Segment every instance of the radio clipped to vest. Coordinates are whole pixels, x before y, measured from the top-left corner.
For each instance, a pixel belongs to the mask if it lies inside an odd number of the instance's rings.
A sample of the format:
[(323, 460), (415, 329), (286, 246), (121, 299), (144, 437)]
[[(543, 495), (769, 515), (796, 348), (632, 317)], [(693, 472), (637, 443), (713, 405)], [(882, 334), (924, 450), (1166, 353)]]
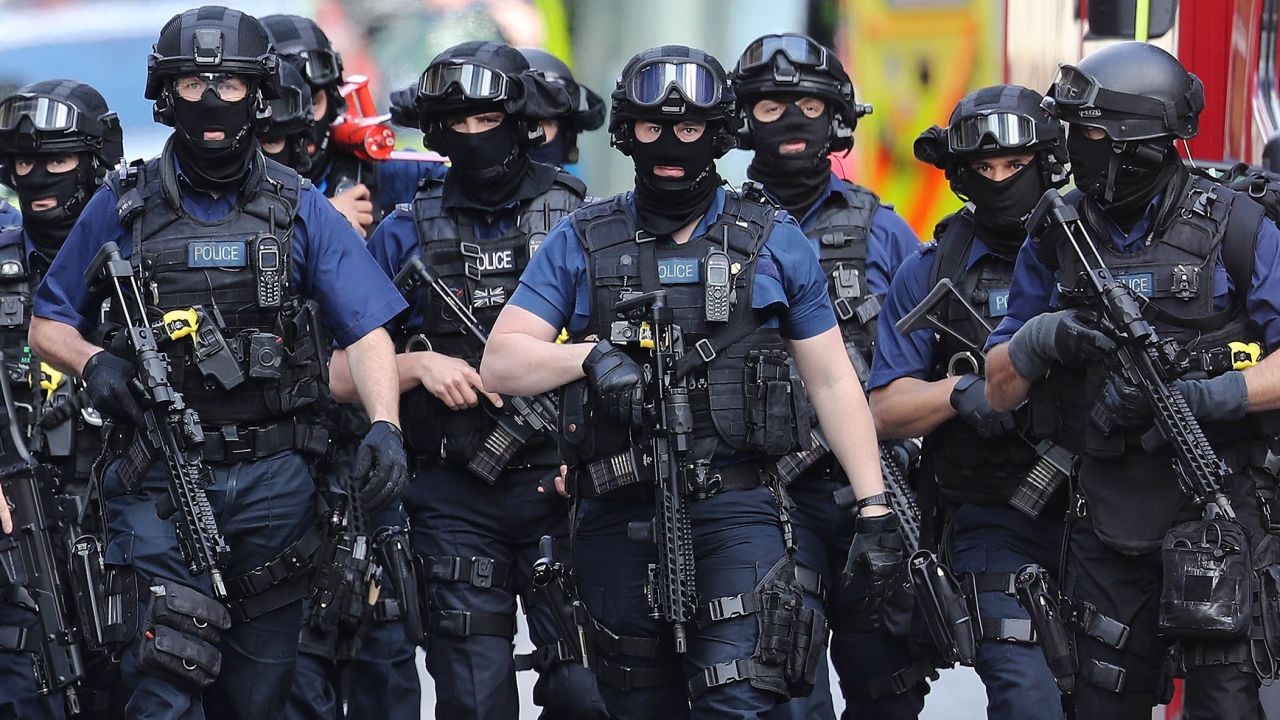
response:
[(705, 317), (708, 322), (724, 323), (729, 321), (731, 305), (732, 279), (730, 260), (726, 251), (712, 248), (705, 257)]
[(254, 254), (257, 288), (257, 303), (260, 308), (279, 308), (282, 302), (285, 282), (280, 239), (268, 233), (257, 238), (254, 243)]

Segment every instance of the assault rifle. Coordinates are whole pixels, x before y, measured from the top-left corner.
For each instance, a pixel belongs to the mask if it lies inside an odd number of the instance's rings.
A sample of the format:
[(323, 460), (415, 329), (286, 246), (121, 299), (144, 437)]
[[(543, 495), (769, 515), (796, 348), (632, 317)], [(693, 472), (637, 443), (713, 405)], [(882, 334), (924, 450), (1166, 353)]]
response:
[(4, 645), (31, 652), (38, 693), (45, 695), (61, 691), (68, 715), (77, 716), (82, 710), (77, 686), (85, 676), (84, 637), (73, 613), (69, 611), (67, 569), (68, 538), (74, 534), (65, 531), (66, 510), (55, 500), (54, 489), (60, 483), (53, 469), (36, 461), (27, 449), (4, 358), (0, 355), (0, 392), (3, 396), (3, 422), (7, 431), (0, 480), (14, 520), (14, 532), (8, 536), (0, 535), (0, 585), (6, 584), (18, 589), (17, 604), (36, 612), (38, 627), (26, 629), (12, 628), (19, 632)]
[[(693, 416), (686, 379), (675, 372), (676, 361), (685, 353), (680, 328), (673, 322), (674, 312), (667, 304), (665, 289), (632, 295), (613, 307), (621, 317), (650, 326), (653, 357), (653, 408), (657, 425), (651, 429), (652, 466), (655, 477), (655, 518), (652, 526), (628, 528), (632, 538), (642, 539), (648, 529), (657, 547), (658, 562), (651, 566), (647, 591), (652, 616), (671, 623), (676, 653), (687, 652), (687, 625), (696, 614), (695, 562), (690, 513), (684, 494), (685, 470), (705, 474), (709, 470), (702, 465), (687, 467), (693, 440)], [(642, 347), (651, 345), (641, 340)]]
[[(1087, 270), (1071, 292), (1080, 294), (1100, 312), (1100, 320), (1105, 329), (1117, 342), (1118, 348), (1114, 356), (1120, 377), (1137, 388), (1149, 402), (1153, 411), (1155, 429), (1172, 450), (1174, 471), (1182, 490), (1204, 508), (1205, 519), (1211, 519), (1220, 514), (1234, 520), (1235, 514), (1221, 483), (1232, 472), (1210, 444), (1180, 390), (1173, 383), (1186, 359), (1186, 351), (1174, 341), (1161, 339), (1142, 315), (1142, 307), (1135, 292), (1110, 272), (1074, 207), (1067, 204), (1056, 190), (1048, 190), (1026, 221), (1031, 237), (1043, 238), (1058, 229)], [(1108, 414), (1100, 408), (1095, 408), (1093, 421), (1106, 431)]]
[[(505, 406), (512, 411), (498, 414), (497, 425), (468, 463), (466, 468), (493, 485), (516, 453), (539, 432), (555, 433), (557, 424), (557, 408), (549, 393), (530, 397), (513, 396), (505, 398)], [(410, 258), (394, 279), (394, 285), (406, 296), (422, 286), (428, 288), (459, 322), (464, 330), (483, 346), (487, 345), (488, 333), (446, 284), (417, 255)]]
[(129, 261), (122, 259), (117, 244), (108, 241), (98, 252), (86, 271), (85, 280), (90, 287), (102, 287), (109, 284), (125, 326), (119, 331), (125, 334), (137, 376), (131, 385), (141, 400), (144, 427), (135, 428), (135, 438), (120, 466), (120, 474), (130, 488), (142, 480), (157, 453), (163, 458), (169, 474), (167, 502), (158, 503), (157, 512), (162, 519), (177, 516), (174, 522), (178, 544), (192, 576), (208, 571), (213, 592), (218, 599), (227, 599), (227, 592), (221, 570), (221, 559), (230, 551), (219, 529), (205, 489), (212, 483), (212, 475), (203, 461), (202, 450), (204, 436), (198, 415), (171, 385), (168, 357), (158, 351), (156, 337), (148, 319), (139, 286)]

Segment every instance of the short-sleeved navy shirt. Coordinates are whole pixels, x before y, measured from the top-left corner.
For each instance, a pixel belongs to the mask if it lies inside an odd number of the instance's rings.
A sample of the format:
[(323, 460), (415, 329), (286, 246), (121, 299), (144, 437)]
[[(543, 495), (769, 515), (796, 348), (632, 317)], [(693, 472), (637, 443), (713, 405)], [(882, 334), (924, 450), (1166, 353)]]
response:
[[(871, 293), (882, 295), (888, 292), (892, 278), (903, 261), (917, 251), (920, 245), (919, 240), (908, 224), (889, 207), (882, 205), (873, 213), (867, 250), (866, 269), (867, 286)], [(819, 240), (814, 230), (822, 209), (832, 198), (841, 196), (847, 189), (845, 182), (832, 172), (827, 190), (805, 213), (799, 220), (800, 228), (809, 236), (815, 252), (820, 252)]]
[[(419, 185), (424, 179), (442, 180), (447, 173), (447, 166), (440, 162), (418, 161), (398, 159), (390, 159), (373, 163), (375, 171), (377, 195), (372, 200), (384, 217), (392, 212), (397, 205), (410, 202), (416, 193)], [(325, 176), (315, 187), (323, 194), (331, 196), (333, 188), (328, 185), (328, 172)]]
[[(922, 329), (905, 336), (896, 331), (896, 323), (920, 304), (932, 289), (930, 281), (939, 254), (931, 243), (920, 248), (904, 262), (894, 277), (879, 317), (877, 340), (868, 390), (873, 390), (890, 384), (901, 377), (911, 377), (923, 380), (938, 379), (931, 376), (935, 363), (935, 355), (938, 339), (932, 330)], [(988, 256), (999, 258), (982, 239), (981, 234), (976, 234), (966, 261), (966, 270)]]
[[(835, 316), (828, 297), (826, 281), (810, 243), (794, 220), (784, 213), (767, 239), (755, 265), (753, 306), (761, 308), (780, 303), (787, 307), (780, 326), (783, 334), (792, 339), (804, 339), (818, 335), (835, 326)], [(525, 270), (510, 303), (535, 314), (555, 328), (567, 328), (571, 334), (580, 334), (586, 329), (590, 316), (591, 289), (588, 282), (585, 254), (569, 218), (565, 218), (549, 233)], [(707, 212), (695, 228), (693, 237), (703, 234), (724, 209), (725, 190), (719, 187)], [(634, 198), (627, 194), (628, 211), (634, 214)]]
[(7, 227), (20, 225), (22, 220), (20, 212), (15, 208), (11, 206), (6, 202), (0, 201), (0, 227)]
[[(1058, 309), (1056, 273), (1039, 260), (1033, 242), (1029, 238), (1019, 251), (1009, 298), (1009, 311), (988, 339), (987, 349), (1008, 341), (1017, 330), (1031, 318), (1044, 312)], [(1280, 346), (1280, 231), (1274, 223), (1264, 218), (1259, 227), (1251, 284), (1245, 303), (1246, 314), (1261, 328), (1268, 353)], [(1119, 253), (1132, 251), (1143, 243), (1159, 208), (1159, 197), (1151, 205), (1142, 219), (1127, 234), (1107, 218), (1108, 239)], [(1227, 306), (1229, 295), (1235, 290), (1220, 253), (1216, 261), (1214, 280), (1216, 306), (1220, 309)]]
[[(302, 192), (291, 235), (292, 268), (291, 281), (301, 295), (317, 302), (322, 322), (339, 346), (346, 347), (388, 321), (405, 307), (403, 299), (372, 259), (362, 241), (342, 215), (313, 187)], [(33, 311), (36, 316), (72, 325), (86, 333), (100, 297), (93, 297), (84, 282), (84, 271), (102, 246), (114, 240), (125, 258), (133, 252), (131, 238), (120, 224), (117, 213), (117, 197), (109, 186), (102, 186), (90, 200), (37, 291)], [(199, 221), (215, 221), (228, 215), (235, 207), (239, 192), (231, 192), (216, 198), (191, 186), (179, 176), (184, 210)]]

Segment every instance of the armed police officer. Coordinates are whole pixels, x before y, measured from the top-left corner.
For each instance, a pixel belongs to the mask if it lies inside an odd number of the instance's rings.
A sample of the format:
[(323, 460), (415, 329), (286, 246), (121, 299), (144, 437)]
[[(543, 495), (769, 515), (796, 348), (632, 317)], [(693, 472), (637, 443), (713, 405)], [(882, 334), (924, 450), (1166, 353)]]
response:
[[(739, 133), (739, 148), (755, 150), (746, 174), (762, 186), (766, 195), (794, 216), (817, 252), (846, 347), (863, 383), (869, 374), (876, 316), (897, 266), (920, 244), (910, 227), (870, 190), (841, 179), (832, 172), (828, 153), (849, 150), (858, 118), (871, 110), (855, 101), (852, 84), (835, 53), (802, 34), (764, 35), (747, 46), (732, 75), (744, 125)], [(903, 640), (893, 640), (862, 613), (856, 621), (835, 610), (839, 579), (854, 532), (855, 514), (837, 504), (832, 493), (848, 481), (830, 456), (814, 464), (788, 486), (798, 544), (797, 573), (809, 607), (825, 608), (832, 628), (831, 655), (842, 685), (849, 717), (914, 718), (923, 704), (923, 674), (916, 674), (909, 690), (883, 682), (871, 689), (868, 682), (912, 664)], [(814, 691), (808, 698), (792, 700), (771, 716), (834, 717), (826, 668), (819, 670)]]
[(520, 51), (533, 69), (541, 73), (549, 82), (561, 86), (570, 97), (570, 109), (557, 117), (541, 120), (546, 141), (529, 152), (532, 160), (556, 166), (572, 173), (579, 160), (578, 136), (583, 132), (597, 130), (604, 124), (606, 109), (602, 98), (588, 87), (578, 82), (567, 65), (556, 56), (545, 50), (534, 48), (521, 48)]
[[(1097, 50), (1075, 65), (1062, 65), (1045, 102), (1051, 113), (1068, 124), (1067, 146), (1077, 189), (1065, 199), (1082, 221), (1065, 227), (1077, 241), (1089, 236), (1099, 251), (1078, 253), (1065, 231), (1040, 227), (1018, 255), (1005, 317), (989, 339), (987, 394), (995, 411), (1009, 411), (1031, 395), (1032, 427), (1081, 454), (1077, 488), (1071, 500), (1062, 610), (1075, 643), (1074, 708), (1077, 717), (1146, 718), (1168, 688), (1175, 667), (1187, 678), (1185, 714), (1188, 718), (1259, 717), (1258, 674), (1268, 675), (1265, 642), (1250, 644), (1248, 559), (1250, 547), (1259, 566), (1270, 564), (1275, 496), (1274, 479), (1260, 471), (1271, 431), (1263, 421), (1280, 403), (1274, 350), (1280, 339), (1280, 315), (1274, 306), (1280, 284), (1275, 262), (1280, 234), (1250, 199), (1185, 170), (1174, 142), (1194, 137), (1205, 97), (1201, 83), (1164, 50), (1132, 41)], [(1179, 479), (1217, 472), (1214, 461), (1198, 467), (1171, 464), (1173, 441), (1161, 446), (1150, 436), (1154, 411), (1121, 361), (1150, 330), (1123, 335), (1098, 319), (1115, 320), (1082, 270), (1104, 263), (1126, 288), (1102, 297), (1128, 296), (1141, 315), (1126, 330), (1147, 322), (1162, 341), (1175, 340), (1182, 349), (1180, 368), (1165, 371), (1206, 435), (1231, 473), (1210, 494), (1224, 486), (1237, 519), (1214, 518), (1179, 489)], [(1187, 573), (1180, 547), (1210, 558)], [(1243, 625), (1223, 630), (1222, 621), (1243, 613)], [(1172, 406), (1162, 402), (1160, 427), (1167, 428)], [(1213, 619), (1187, 610), (1212, 605)], [(1187, 486), (1212, 505), (1204, 485)], [(1255, 366), (1250, 366), (1260, 346), (1268, 355)], [(1180, 659), (1165, 652), (1175, 639)], [(1195, 538), (1177, 539), (1192, 525)]]
[[(20, 423), (26, 440), (41, 461), (56, 465), (60, 473), (61, 491), (78, 492), (85, 486), (93, 456), (101, 442), (92, 414), (82, 415), (83, 398), (69, 379), (43, 366), (26, 345), (33, 295), (74, 224), (109, 170), (118, 164), (124, 154), (120, 122), (94, 87), (71, 80), (49, 80), (27, 85), (0, 102), (0, 181), (15, 191), (21, 210), (20, 224), (0, 229), (0, 346), (12, 384), (21, 392), (24, 384), (30, 391), (32, 411), (7, 421)], [(38, 696), (32, 666), (32, 654), (0, 644), (0, 715), (34, 719), (62, 717), (61, 701), (55, 696)], [(31, 598), (18, 587), (0, 587), (0, 637), (15, 639), (38, 631)], [(0, 504), (7, 514), (8, 506), (0, 495)]]
[[(410, 311), (392, 326), (402, 352), (397, 356), (408, 442), (417, 461), (417, 474), (405, 498), (427, 591), (427, 668), (436, 683), (436, 714), (443, 717), (504, 718), (518, 715), (515, 669), (538, 669), (540, 676), (534, 695), (547, 717), (600, 717), (604, 714), (589, 671), (566, 662), (550, 606), (534, 601), (527, 591), (541, 536), (566, 536), (567, 514), (562, 498), (536, 489), (560, 464), (552, 435), (554, 412), (543, 412), (538, 432), (512, 402), (487, 391), (477, 371), (484, 345), (481, 339), (516, 288), (518, 277), (554, 225), (583, 201), (586, 187), (576, 178), (529, 159), (529, 151), (544, 140), (540, 120), (565, 113), (570, 105), (566, 92), (532, 71), (521, 53), (502, 43), (475, 41), (446, 49), (423, 71), (417, 91), (416, 113), (428, 144), (447, 153), (453, 164), (443, 183), (428, 183), (411, 204), (400, 206), (377, 230), (368, 247), (377, 261), (409, 293)], [(533, 655), (512, 660), (517, 594), (522, 597), (536, 649)], [(341, 352), (334, 361), (334, 390), (341, 400), (346, 379)]]
[[(923, 437), (930, 490), (921, 492), (927, 523), (939, 515), (952, 534), (941, 540), (953, 572), (973, 574), (983, 633), (975, 666), (987, 689), (989, 718), (1059, 718), (1063, 715), (1056, 686), (1013, 591), (1012, 574), (1029, 562), (1056, 569), (1062, 533), (1062, 500), (1033, 519), (1010, 506), (1010, 499), (1031, 468), (1036, 452), (1021, 434), (1027, 432), (1026, 416), (994, 411), (986, 399), (981, 349), (991, 326), (1004, 315), (1015, 258), (1026, 236), (1022, 223), (1046, 189), (1064, 184), (1065, 140), (1061, 124), (1039, 107), (1043, 96), (1022, 86), (998, 85), (974, 91), (957, 102), (946, 127), (926, 129), (916, 144), (918, 158), (945, 170), (953, 191), (969, 205), (940, 222), (933, 242), (908, 259), (894, 279), (882, 313), (870, 385), (872, 408), (881, 437)], [(895, 325), (922, 303), (944, 278), (954, 286), (937, 307), (929, 308), (955, 335), (930, 329), (902, 333)]]
[(314, 123), (309, 130), (310, 138), (306, 145), (309, 168), (301, 173), (329, 198), (363, 237), (398, 204), (410, 202), (421, 181), (427, 178), (440, 179), (446, 172), (441, 163), (394, 160), (371, 161), (357, 156), (351, 148), (341, 147), (334, 138), (333, 125), (340, 121), (347, 104), (340, 91), (344, 84), (342, 58), (321, 28), (311, 19), (293, 15), (270, 15), (262, 18), (276, 53), (298, 68), (311, 88)]
[[(879, 580), (868, 568), (887, 573), (902, 563), (896, 518), (884, 504), (870, 415), (841, 341), (819, 266), (805, 236), (782, 211), (722, 189), (714, 162), (734, 146), (739, 117), (733, 90), (718, 60), (693, 47), (667, 46), (644, 51), (628, 61), (612, 94), (611, 141), (636, 164), (636, 190), (579, 210), (552, 232), (521, 278), (520, 288), (499, 319), (481, 369), (488, 391), (537, 394), (564, 385), (562, 445), (576, 465), (570, 488), (578, 503), (574, 558), (596, 655), (593, 665), (611, 714), (618, 718), (671, 716), (734, 717), (761, 715), (789, 695), (811, 689), (826, 630), (820, 616), (805, 608), (794, 576), (789, 521), (781, 514), (769, 468), (773, 457), (794, 449), (809, 432), (809, 421), (788, 372), (788, 346), (823, 422), (834, 429), (831, 445), (851, 477), (862, 511), (853, 552), (868, 591)], [(661, 563), (641, 532), (654, 520)], [(563, 326), (578, 343), (553, 343)]]
[[(348, 357), (360, 395), (374, 422), (356, 460), (367, 503), (378, 508), (395, 498), (408, 476), (398, 427), (392, 344), (380, 326), (405, 306), (338, 212), (296, 173), (261, 156), (253, 130), (277, 94), (276, 65), (265, 30), (255, 18), (221, 6), (205, 6), (176, 15), (163, 27), (149, 60), (146, 96), (155, 102), (156, 119), (175, 128), (161, 155), (115, 176), (92, 198), (38, 290), (31, 331), (33, 349), (50, 363), (84, 378), (94, 407), (117, 424), (107, 445), (125, 457), (108, 464), (102, 482), (108, 520), (107, 564), (120, 573), (134, 573), (136, 592), (120, 591), (126, 717), (260, 717), (282, 711), (292, 678), (310, 553), (318, 543), (312, 506), (315, 489), (304, 453), (324, 450), (324, 437), (297, 414), (318, 398), (324, 381), (311, 306)], [(113, 317), (128, 324), (104, 349), (86, 340), (104, 295), (85, 271), (105, 259), (102, 273), (117, 287), (145, 288), (145, 292), (116, 291), (112, 298)], [(164, 381), (148, 343), (157, 336), (172, 368), (171, 383), (180, 400), (133, 380)], [(163, 426), (171, 410), (185, 405), (198, 414), (176, 430)], [(205, 571), (195, 576), (195, 544), (214, 548)], [(154, 442), (180, 430), (182, 457), (173, 457), (174, 444)], [(181, 553), (174, 525), (183, 525)]]

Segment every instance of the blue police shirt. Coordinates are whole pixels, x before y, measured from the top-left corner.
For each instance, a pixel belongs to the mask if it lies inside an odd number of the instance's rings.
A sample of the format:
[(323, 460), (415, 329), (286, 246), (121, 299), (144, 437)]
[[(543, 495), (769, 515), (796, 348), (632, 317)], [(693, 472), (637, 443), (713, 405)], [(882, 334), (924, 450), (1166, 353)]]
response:
[[(872, 216), (866, 263), (866, 279), (870, 293), (884, 295), (889, 291), (890, 283), (900, 265), (920, 248), (920, 241), (908, 224), (889, 207), (881, 205)], [(802, 230), (808, 235), (816, 252), (820, 252), (819, 238), (812, 234), (821, 210), (831, 198), (843, 195), (848, 185), (832, 172), (827, 190), (805, 213), (799, 221)]]
[(21, 216), (20, 211), (5, 202), (0, 201), (0, 227), (16, 226), (21, 224)]
[[(320, 192), (310, 187), (302, 192), (291, 236), (291, 282), (301, 295), (317, 302), (321, 320), (340, 346), (345, 347), (382, 325), (406, 306), (391, 282), (381, 272), (350, 225)], [(34, 315), (71, 325), (86, 333), (91, 328), (97, 304), (84, 282), (83, 273), (101, 247), (113, 240), (127, 259), (132, 253), (132, 238), (120, 225), (116, 209), (117, 195), (105, 184), (90, 200), (35, 294)], [(231, 192), (216, 198), (189, 185), (184, 179), (179, 179), (184, 210), (197, 220), (214, 221), (225, 217), (234, 209), (238, 192)]]
[[(1056, 273), (1039, 261), (1033, 243), (1029, 238), (1019, 251), (1009, 298), (1009, 311), (987, 341), (987, 349), (1008, 341), (1025, 322), (1036, 315), (1058, 308)], [(1268, 353), (1280, 345), (1280, 264), (1280, 229), (1265, 217), (1259, 228), (1251, 285), (1245, 304), (1246, 313), (1261, 328)], [(1107, 218), (1108, 239), (1119, 252), (1135, 251), (1144, 241), (1159, 206), (1158, 198), (1130, 232), (1126, 233)], [(1225, 308), (1234, 286), (1220, 254), (1216, 261), (1214, 280), (1217, 308)]]
[[(756, 262), (753, 293), (753, 307), (762, 309), (778, 302), (786, 306), (781, 327), (783, 334), (792, 339), (804, 339), (818, 335), (835, 326), (835, 316), (828, 297), (826, 280), (818, 264), (817, 259), (799, 226), (786, 214), (775, 224)], [(591, 293), (586, 270), (586, 258), (569, 218), (565, 218), (549, 233), (525, 270), (510, 303), (535, 314), (556, 328), (566, 327), (572, 335), (581, 335), (589, 322)], [(702, 235), (724, 209), (725, 190), (719, 187), (705, 216), (698, 222), (692, 237)], [(634, 214), (634, 197), (627, 193), (628, 211)]]
[[(871, 374), (868, 384), (868, 391), (886, 386), (902, 377), (911, 377), (923, 380), (934, 380), (931, 376), (935, 364), (935, 353), (938, 339), (931, 329), (922, 329), (905, 336), (899, 333), (895, 326), (898, 321), (917, 307), (933, 288), (929, 283), (938, 255), (934, 244), (921, 247), (903, 263), (894, 277), (878, 319), (878, 331)], [(971, 245), (966, 264), (966, 270), (993, 253), (978, 233)]]
[[(416, 194), (419, 184), (425, 179), (442, 180), (447, 173), (447, 166), (443, 163), (395, 159), (373, 162), (377, 178), (377, 195), (372, 199), (384, 217), (392, 212), (398, 204), (410, 202)], [(316, 183), (316, 188), (325, 195), (329, 195), (331, 189), (328, 185), (328, 170), (320, 183)]]

